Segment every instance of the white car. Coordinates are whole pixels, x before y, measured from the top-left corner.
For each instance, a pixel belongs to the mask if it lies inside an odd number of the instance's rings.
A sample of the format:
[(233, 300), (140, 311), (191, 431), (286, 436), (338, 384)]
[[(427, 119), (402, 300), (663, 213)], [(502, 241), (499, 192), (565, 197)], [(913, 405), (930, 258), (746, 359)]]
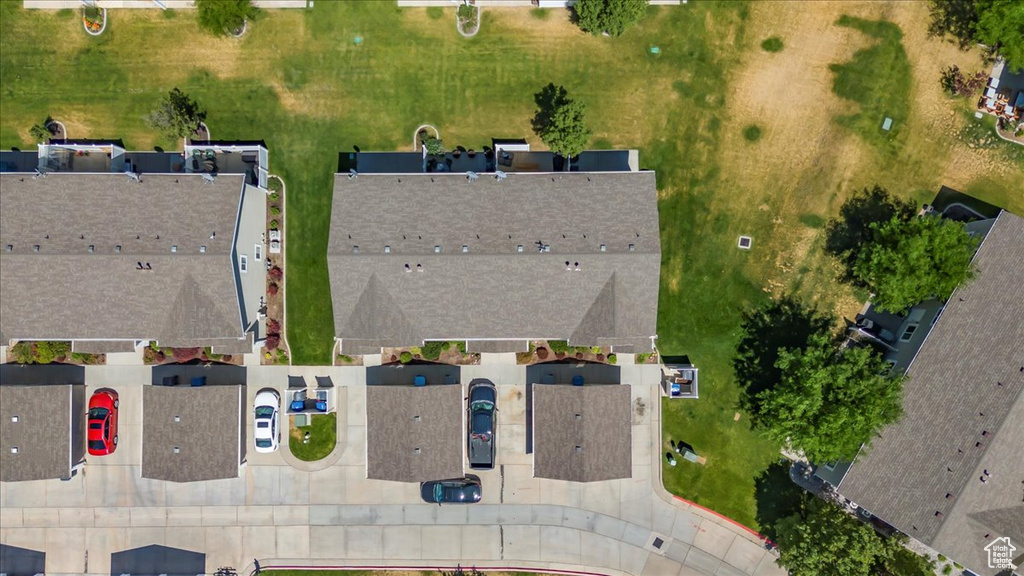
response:
[(256, 396), (254, 401), (255, 431), (255, 448), (257, 453), (270, 453), (275, 451), (279, 448), (280, 438), (280, 396), (275, 390), (262, 390)]

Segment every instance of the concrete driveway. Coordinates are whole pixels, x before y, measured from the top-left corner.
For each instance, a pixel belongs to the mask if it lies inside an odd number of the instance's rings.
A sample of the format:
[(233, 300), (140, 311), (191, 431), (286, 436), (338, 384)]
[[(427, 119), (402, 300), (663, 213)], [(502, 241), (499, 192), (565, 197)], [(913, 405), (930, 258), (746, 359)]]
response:
[(137, 366), (88, 366), (85, 379), (90, 391), (103, 385), (117, 389), (121, 399), (119, 448), (113, 456), (89, 459), (82, 473), (69, 481), (0, 483), (0, 543), (45, 552), (47, 574), (109, 574), (112, 553), (156, 544), (205, 553), (208, 573), (227, 565), (247, 574), (254, 558), (263, 565), (398, 566), (455, 566), (539, 568), (654, 576), (705, 574), (761, 576), (783, 573), (757, 536), (716, 516), (672, 498), (661, 488), (660, 469), (660, 409), (657, 366), (622, 365), (622, 381), (633, 385), (633, 478), (585, 483), (532, 478), (532, 455), (526, 453), (526, 368), (507, 362), (462, 367), (462, 382), (485, 377), (498, 386), (497, 468), (481, 472), (485, 496), (479, 505), (441, 507), (420, 502), (417, 484), (366, 479), (365, 369), (361, 367), (250, 367), (248, 373), (248, 431), (252, 430), (251, 402), (258, 390), (272, 386), (284, 396), (289, 375), (329, 376), (339, 388), (339, 445), (334, 463), (322, 469), (297, 469), (280, 453), (256, 454), (250, 437), (247, 460), (236, 479), (179, 484), (141, 478), (141, 386), (150, 381), (148, 368)]

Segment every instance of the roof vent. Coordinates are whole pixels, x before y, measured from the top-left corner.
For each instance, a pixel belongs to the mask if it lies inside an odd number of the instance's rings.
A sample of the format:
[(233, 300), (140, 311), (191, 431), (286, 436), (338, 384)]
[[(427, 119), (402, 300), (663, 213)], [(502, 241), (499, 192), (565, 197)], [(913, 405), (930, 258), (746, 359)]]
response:
[(175, 415), (174, 418), (174, 422), (179, 423), (180, 423), (181, 420), (180, 415)]
[(352, 250), (354, 254), (358, 254), (359, 252), (359, 246), (357, 245), (353, 245)]
[(180, 447), (178, 446), (174, 446), (173, 449), (173, 453), (175, 454), (179, 454), (180, 452)]
[(16, 446), (10, 448), (10, 450), (12, 454), (18, 454), (19, 452), (19, 448)]
[(208, 248), (204, 245), (201, 245), (199, 249), (200, 254), (201, 253), (205, 253), (207, 249)]
[(468, 171), (466, 174), (467, 179), (469, 182), (473, 182), (477, 180), (479, 176), (476, 172), (472, 171)]
[(577, 421), (582, 419), (582, 415), (578, 413), (577, 413), (573, 415), (576, 421), (577, 419)]
[(128, 178), (133, 181), (137, 182), (141, 182), (141, 175), (138, 173), (130, 171), (126, 171), (125, 173)]
[(5, 247), (6, 252), (10, 253), (11, 252), (13, 251), (13, 245), (9, 244)]
[(575, 452), (578, 453), (582, 453), (583, 449), (582, 446), (578, 445), (576, 445), (575, 448)]
[(606, 252), (606, 246), (605, 244), (601, 244), (600, 247), (600, 251), (602, 252)]
[(33, 245), (33, 252), (39, 252), (40, 250), (40, 245)]
[(463, 245), (462, 247), (462, 251), (463, 253), (467, 253), (469, 252), (469, 248), (467, 245)]
[(15, 423), (19, 422), (20, 419), (18, 415), (14, 415), (12, 416), (11, 417), (11, 422)]
[(630, 243), (628, 246), (628, 250), (631, 252), (634, 252), (635, 250), (635, 244)]
[(358, 172), (354, 169), (350, 169), (348, 175), (348, 177), (350, 180), (358, 177)]
[(414, 414), (413, 419), (416, 422), (420, 422), (421, 420), (421, 416), (419, 415), (415, 415)]
[(94, 245), (88, 245), (88, 249), (87, 249), (89, 253), (94, 253), (95, 247)]
[(117, 253), (120, 253), (122, 249), (122, 246), (120, 245), (116, 245), (114, 250), (116, 254)]
[(177, 245), (172, 245), (171, 247), (171, 251), (172, 253), (176, 253), (178, 248)]
[(519, 253), (523, 252), (524, 248), (524, 246), (520, 244), (521, 245), (517, 245), (516, 251)]
[(385, 245), (384, 249), (384, 253), (386, 254), (390, 254), (391, 253), (391, 249), (390, 245)]
[(441, 251), (441, 246), (439, 245), (435, 245), (434, 248), (434, 252), (436, 253), (440, 253)]
[(414, 447), (413, 449), (413, 453), (417, 455), (421, 454), (421, 449), (418, 447)]
[(501, 181), (505, 179), (508, 175), (506, 173), (500, 170), (496, 170), (495, 174), (495, 178), (497, 181)]

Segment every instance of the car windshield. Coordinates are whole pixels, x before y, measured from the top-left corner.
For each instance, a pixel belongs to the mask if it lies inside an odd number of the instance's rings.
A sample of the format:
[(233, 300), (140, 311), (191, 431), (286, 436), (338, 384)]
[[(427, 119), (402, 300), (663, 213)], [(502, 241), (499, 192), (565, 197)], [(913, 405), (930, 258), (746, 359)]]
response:
[(255, 418), (269, 418), (273, 416), (274, 412), (274, 408), (267, 406), (260, 406), (255, 408)]
[(262, 448), (267, 448), (271, 447), (271, 440), (267, 439), (257, 439), (256, 442), (256, 446)]
[(88, 417), (90, 419), (103, 419), (108, 415), (108, 410), (104, 408), (100, 407), (94, 407), (89, 410)]
[(95, 450), (104, 450), (106, 447), (102, 440), (90, 440), (88, 443), (90, 449)]

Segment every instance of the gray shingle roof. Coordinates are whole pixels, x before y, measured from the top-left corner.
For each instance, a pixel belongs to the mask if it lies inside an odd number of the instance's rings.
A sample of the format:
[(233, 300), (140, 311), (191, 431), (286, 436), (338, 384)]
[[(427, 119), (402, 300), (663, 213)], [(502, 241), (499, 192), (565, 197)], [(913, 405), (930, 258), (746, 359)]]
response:
[(629, 385), (587, 385), (581, 386), (532, 384), (533, 409), (534, 477), (585, 482), (631, 477), (631, 397)]
[(215, 385), (192, 387), (187, 382), (175, 387), (143, 385), (143, 416), (142, 477), (177, 482), (186, 482), (237, 477), (243, 454), (244, 439), (243, 385)]
[[(135, 183), (122, 174), (50, 173), (38, 180), (24, 174), (0, 174), (0, 339), (154, 339), (180, 342), (202, 339), (239, 338), (243, 335), (231, 248), (245, 175), (221, 175), (210, 185), (199, 174), (147, 174)], [(137, 270), (137, 262), (150, 263), (152, 270)], [(72, 313), (76, 322), (66, 321)]]
[[(73, 459), (84, 451), (84, 445), (76, 449), (71, 443), (76, 440), (84, 443), (84, 386), (52, 384), (31, 386), (11, 385), (0, 385), (0, 480), (5, 482), (65, 478), (70, 476)], [(77, 435), (73, 434), (72, 421), (81, 428)], [(12, 453), (12, 447), (17, 447), (18, 454)], [(11, 421), (14, 416), (18, 417), (18, 422)]]
[[(502, 182), (484, 173), (473, 183), (462, 174), (361, 175), (354, 179), (336, 175), (328, 258), (336, 333), (345, 346), (367, 347), (417, 344), (427, 339), (488, 339), (517, 340), (536, 338), (569, 339), (573, 344), (651, 347), (651, 337), (655, 336), (661, 256), (655, 178), (652, 172), (618, 173), (510, 174)], [(538, 252), (538, 242), (551, 246), (549, 252)]]
[[(1010, 536), (1013, 540), (1024, 541), (1024, 506), (1021, 502), (1020, 470), (1024, 470), (1024, 358), (1024, 299), (1019, 294), (1024, 281), (1024, 219), (1003, 211), (985, 239), (974, 260), (979, 277), (957, 289), (938, 318), (908, 370), (902, 420), (882, 430), (869, 452), (859, 457), (839, 487), (841, 493), (891, 524), (982, 574), (985, 567), (983, 534)], [(986, 468), (994, 476), (984, 484), (979, 480)], [(1015, 523), (999, 520), (1015, 516)]]
[(458, 477), (463, 474), (463, 404), (462, 387), (458, 385), (429, 385), (422, 387), (377, 385), (366, 387), (368, 478), (407, 482), (418, 482)]

